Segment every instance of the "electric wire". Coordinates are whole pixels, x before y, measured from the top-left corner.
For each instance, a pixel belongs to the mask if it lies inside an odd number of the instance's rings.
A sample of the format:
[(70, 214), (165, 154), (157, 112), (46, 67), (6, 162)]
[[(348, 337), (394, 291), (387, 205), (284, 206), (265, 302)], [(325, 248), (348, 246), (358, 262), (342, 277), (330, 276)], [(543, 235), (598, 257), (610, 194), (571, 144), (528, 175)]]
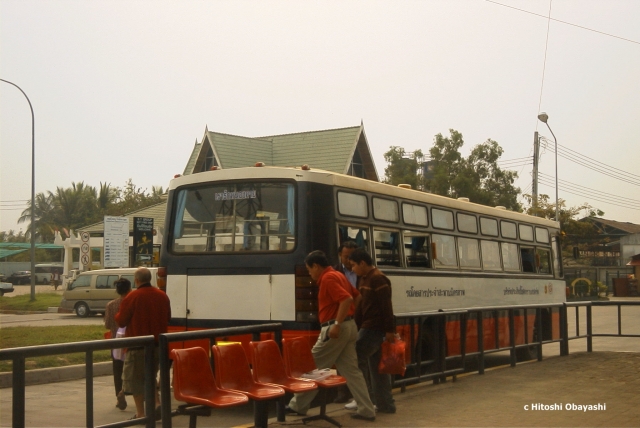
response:
[[(559, 182), (568, 188), (572, 188), (578, 191), (587, 192), (596, 196), (610, 198), (618, 201), (622, 203), (628, 203), (633, 205), (637, 205), (640, 209), (640, 200), (625, 197), (611, 194), (611, 193), (604, 192), (591, 188), (567, 181), (565, 180), (559, 179)], [(553, 181), (554, 177), (550, 175), (543, 173), (539, 172), (539, 178), (542, 178), (548, 181)]]
[[(558, 145), (558, 156), (562, 157), (570, 161), (599, 173), (636, 186), (640, 186), (640, 176), (633, 174), (594, 160), (571, 150), (572, 153), (568, 153), (568, 149), (566, 147)], [(554, 144), (545, 144), (545, 149), (549, 149), (551, 152), (555, 152)], [(552, 143), (544, 137), (540, 140), (546, 143)], [(637, 179), (633, 177), (639, 177)]]
[[(564, 192), (571, 194), (600, 202), (606, 203), (612, 205), (635, 210), (640, 210), (640, 205), (626, 203), (613, 199), (602, 196), (596, 195), (566, 186), (563, 184), (558, 184), (558, 188)], [(556, 187), (555, 186), (555, 182), (553, 180), (549, 180), (545, 178), (539, 178), (539, 183), (552, 188)]]
[(549, 17), (551, 15), (547, 16), (536, 13), (522, 9), (512, 6), (504, 4), (491, 0), (484, 0), (487, 2), (493, 3), (500, 6), (517, 10), (526, 13), (541, 17), (546, 19), (551, 20), (567, 25), (572, 26), (597, 33), (603, 35), (614, 38), (637, 44), (640, 44), (640, 42), (611, 34), (607, 33), (587, 27), (575, 24), (565, 21)]

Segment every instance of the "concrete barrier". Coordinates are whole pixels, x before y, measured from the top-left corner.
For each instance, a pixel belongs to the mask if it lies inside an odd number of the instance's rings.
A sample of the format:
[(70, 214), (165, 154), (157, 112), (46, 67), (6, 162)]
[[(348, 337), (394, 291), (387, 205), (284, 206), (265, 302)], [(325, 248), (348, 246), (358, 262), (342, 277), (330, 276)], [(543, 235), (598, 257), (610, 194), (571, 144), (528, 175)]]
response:
[[(86, 366), (83, 364), (62, 367), (27, 370), (25, 373), (25, 381), (26, 385), (34, 385), (65, 381), (85, 378)], [(94, 377), (103, 376), (112, 374), (112, 362), (103, 362), (93, 364), (93, 369)], [(5, 373), (0, 373), (0, 388), (8, 388), (12, 387), (12, 371)]]

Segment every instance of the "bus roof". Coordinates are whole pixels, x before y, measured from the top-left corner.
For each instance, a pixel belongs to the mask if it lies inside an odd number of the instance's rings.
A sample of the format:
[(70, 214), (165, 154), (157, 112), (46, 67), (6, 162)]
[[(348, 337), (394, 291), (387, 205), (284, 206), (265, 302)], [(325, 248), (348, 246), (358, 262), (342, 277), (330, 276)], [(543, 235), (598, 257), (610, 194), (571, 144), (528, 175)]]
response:
[(323, 170), (304, 170), (300, 168), (284, 167), (264, 167), (253, 167), (222, 169), (178, 177), (170, 181), (169, 190), (173, 190), (181, 186), (212, 182), (232, 180), (263, 179), (288, 179), (298, 181), (319, 183), (354, 190), (364, 191), (433, 205), (482, 214), (489, 216), (522, 221), (559, 229), (559, 223), (555, 221), (495, 207), (491, 207), (484, 205), (425, 192), (419, 190), (403, 188), (379, 182)]

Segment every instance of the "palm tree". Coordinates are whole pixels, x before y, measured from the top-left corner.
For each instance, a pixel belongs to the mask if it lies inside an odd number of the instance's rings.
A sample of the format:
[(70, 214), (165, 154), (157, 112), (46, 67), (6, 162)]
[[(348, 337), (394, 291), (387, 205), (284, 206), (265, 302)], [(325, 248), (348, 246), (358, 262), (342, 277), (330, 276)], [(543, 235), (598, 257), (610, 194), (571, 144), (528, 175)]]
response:
[[(35, 222), (36, 238), (40, 241), (49, 241), (53, 240), (55, 229), (56, 231), (55, 210), (55, 206), (53, 202), (53, 196), (50, 191), (46, 194), (42, 193), (38, 193), (35, 198)], [(31, 220), (31, 202), (29, 199), (27, 208), (22, 213), (18, 220), (18, 223), (22, 223)], [(25, 235), (29, 240), (31, 235), (31, 225), (30, 223)]]

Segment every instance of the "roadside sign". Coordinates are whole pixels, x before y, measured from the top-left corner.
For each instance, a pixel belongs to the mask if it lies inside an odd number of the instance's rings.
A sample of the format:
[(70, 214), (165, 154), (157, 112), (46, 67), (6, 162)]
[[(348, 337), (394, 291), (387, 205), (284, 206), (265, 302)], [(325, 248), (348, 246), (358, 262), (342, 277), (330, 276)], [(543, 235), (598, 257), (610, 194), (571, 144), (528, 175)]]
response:
[(104, 216), (104, 267), (129, 267), (129, 221), (127, 217)]
[(134, 234), (133, 245), (135, 257), (135, 263), (148, 265), (151, 262), (153, 253), (153, 232), (154, 218), (134, 217)]
[(90, 234), (87, 232), (85, 231), (81, 233), (81, 241), (87, 243), (89, 242), (90, 238)]

